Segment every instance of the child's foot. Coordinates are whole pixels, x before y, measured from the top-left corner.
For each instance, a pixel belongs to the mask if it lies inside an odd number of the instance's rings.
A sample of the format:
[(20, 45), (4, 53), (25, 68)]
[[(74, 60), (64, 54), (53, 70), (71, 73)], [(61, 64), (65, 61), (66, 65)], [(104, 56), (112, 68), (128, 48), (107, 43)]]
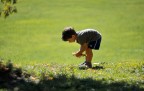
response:
[(80, 67), (78, 68), (83, 69), (92, 68), (92, 66), (91, 62), (86, 62), (86, 61), (78, 66)]

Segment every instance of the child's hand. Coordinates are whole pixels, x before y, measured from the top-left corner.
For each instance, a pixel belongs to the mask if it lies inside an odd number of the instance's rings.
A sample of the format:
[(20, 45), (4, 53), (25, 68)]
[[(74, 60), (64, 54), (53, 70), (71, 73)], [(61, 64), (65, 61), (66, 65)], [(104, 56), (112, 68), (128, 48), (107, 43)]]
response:
[(73, 54), (73, 56), (79, 57), (79, 58), (83, 55), (77, 52), (76, 52), (71, 54)]
[(72, 55), (78, 57), (85, 56), (86, 56), (86, 55), (79, 52), (75, 52), (71, 54), (74, 54)]

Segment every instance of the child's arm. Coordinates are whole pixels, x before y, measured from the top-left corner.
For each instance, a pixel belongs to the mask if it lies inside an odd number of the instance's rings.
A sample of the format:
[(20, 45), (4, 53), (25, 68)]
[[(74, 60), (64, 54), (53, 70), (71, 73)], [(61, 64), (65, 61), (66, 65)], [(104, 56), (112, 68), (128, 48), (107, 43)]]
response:
[(80, 57), (84, 55), (81, 54), (87, 49), (87, 43), (84, 43), (84, 44), (80, 46), (80, 50), (77, 52), (72, 54), (75, 55), (76, 57)]

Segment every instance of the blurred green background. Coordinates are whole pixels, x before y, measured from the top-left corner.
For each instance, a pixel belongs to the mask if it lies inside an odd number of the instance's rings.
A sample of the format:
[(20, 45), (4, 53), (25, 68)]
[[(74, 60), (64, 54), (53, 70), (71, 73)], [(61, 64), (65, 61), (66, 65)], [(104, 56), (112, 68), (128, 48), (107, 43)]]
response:
[(66, 26), (70, 26), (74, 27), (78, 31), (87, 28), (92, 28), (97, 30), (101, 33), (103, 38), (102, 40), (101, 47), (99, 51), (94, 51), (93, 62), (107, 62), (140, 61), (144, 61), (144, 11), (143, 13), (144, 7), (144, 0), (18, 0), (16, 6), (18, 9), (18, 13), (10, 15), (7, 19), (0, 17), (0, 58), (6, 60), (11, 60), (15, 63), (21, 65), (45, 63), (72, 64), (78, 64), (84, 61), (84, 58), (77, 58), (73, 57), (71, 53), (76, 51), (79, 49), (79, 45), (75, 43), (69, 43), (61, 41), (61, 33)]

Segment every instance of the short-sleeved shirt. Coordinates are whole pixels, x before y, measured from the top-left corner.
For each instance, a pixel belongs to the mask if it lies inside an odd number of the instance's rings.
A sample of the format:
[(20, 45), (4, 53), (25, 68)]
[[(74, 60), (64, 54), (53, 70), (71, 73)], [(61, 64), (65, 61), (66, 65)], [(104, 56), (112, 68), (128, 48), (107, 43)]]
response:
[(80, 44), (81, 45), (83, 45), (85, 43), (90, 43), (92, 41), (97, 41), (100, 37), (101, 39), (101, 35), (97, 30), (91, 29), (84, 29), (86, 30), (82, 30), (75, 33), (77, 33), (77, 37), (76, 42)]

